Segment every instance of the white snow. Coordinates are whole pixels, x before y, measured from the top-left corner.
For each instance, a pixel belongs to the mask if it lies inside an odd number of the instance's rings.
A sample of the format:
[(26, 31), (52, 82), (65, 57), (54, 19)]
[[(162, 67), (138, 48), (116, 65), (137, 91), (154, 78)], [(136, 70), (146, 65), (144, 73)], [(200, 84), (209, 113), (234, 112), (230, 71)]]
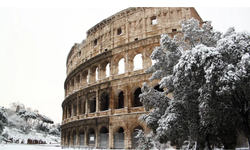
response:
[[(22, 142), (27, 143), (28, 138), (29, 139), (36, 140), (34, 139), (39, 140), (46, 141), (46, 143), (60, 143), (60, 137), (51, 135), (49, 134), (40, 133), (36, 130), (33, 130), (28, 133), (29, 134), (22, 133), (24, 132), (16, 128), (10, 128), (6, 126), (5, 127), (3, 133), (3, 134), (6, 133), (8, 134), (8, 137), (9, 139), (12, 138), (15, 140), (19, 140), (19, 142), (24, 141)], [(4, 141), (1, 142), (4, 143)]]

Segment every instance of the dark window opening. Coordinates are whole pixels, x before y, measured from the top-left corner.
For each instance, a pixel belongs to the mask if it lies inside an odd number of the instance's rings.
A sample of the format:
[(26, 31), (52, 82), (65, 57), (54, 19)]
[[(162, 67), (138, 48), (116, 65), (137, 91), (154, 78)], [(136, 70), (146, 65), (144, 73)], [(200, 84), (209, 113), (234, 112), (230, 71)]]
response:
[(118, 131), (118, 133), (124, 133), (124, 129), (121, 127)]
[(178, 30), (176, 29), (172, 29), (172, 32), (176, 32)]
[(121, 35), (122, 34), (122, 30), (123, 29), (119, 28), (117, 30), (117, 35)]
[(90, 113), (96, 112), (96, 98), (93, 98), (95, 99), (91, 101), (90, 106)]
[(69, 107), (69, 111), (68, 114), (69, 112), (69, 117), (71, 117), (71, 107)]
[(109, 97), (107, 93), (103, 93), (101, 96), (101, 111), (108, 110), (109, 108)]
[(100, 133), (108, 133), (108, 129), (106, 127), (102, 127), (100, 130)]
[(153, 25), (157, 24), (157, 18), (158, 17), (154, 16), (152, 17), (151, 18), (151, 24)]
[(71, 67), (72, 65), (72, 60), (70, 63)]
[(158, 85), (154, 87), (154, 89), (160, 92), (163, 92), (164, 91), (163, 88), (160, 88), (160, 85)]
[(78, 54), (79, 57), (81, 57), (81, 51), (79, 51)]
[(109, 49), (105, 49), (105, 53), (107, 50)]
[(118, 108), (124, 108), (124, 92), (122, 90), (119, 94), (118, 104)]
[(136, 38), (133, 40), (137, 41), (140, 39)]
[(94, 46), (97, 46), (97, 39), (95, 39), (94, 42)]
[(138, 88), (134, 93), (134, 107), (137, 107), (142, 106), (142, 102), (141, 104), (139, 96), (142, 92), (141, 93), (141, 88)]

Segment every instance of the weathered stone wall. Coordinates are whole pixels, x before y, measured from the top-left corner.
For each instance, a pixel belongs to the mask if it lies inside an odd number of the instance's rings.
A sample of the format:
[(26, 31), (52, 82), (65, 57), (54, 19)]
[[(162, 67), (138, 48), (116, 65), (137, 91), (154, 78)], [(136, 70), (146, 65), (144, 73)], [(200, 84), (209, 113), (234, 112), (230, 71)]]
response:
[[(141, 115), (147, 113), (139, 100), (138, 96), (142, 90), (140, 88), (145, 81), (153, 87), (158, 86), (158, 81), (149, 82), (150, 75), (144, 72), (153, 64), (149, 56), (155, 47), (159, 45), (160, 35), (166, 33), (173, 36), (180, 31), (180, 21), (185, 18), (188, 19), (193, 17), (202, 21), (194, 8), (159, 8), (128, 8), (102, 21), (87, 31), (87, 38), (81, 44), (74, 44), (69, 53), (67, 59), (67, 77), (64, 84), (65, 94), (65, 98), (62, 104), (63, 113), (62, 116), (62, 146), (86, 147), (90, 146), (98, 148), (117, 148), (121, 146), (126, 149), (135, 148), (135, 140), (132, 135), (135, 129), (142, 129), (148, 131), (145, 124), (141, 124), (138, 118)], [(141, 58), (142, 64), (141, 69), (134, 70), (135, 65), (134, 58), (138, 56)], [(121, 73), (119, 69), (119, 62), (124, 59), (124, 72)], [(117, 140), (114, 136), (120, 136), (122, 141)], [(108, 70), (110, 76), (106, 76)]]

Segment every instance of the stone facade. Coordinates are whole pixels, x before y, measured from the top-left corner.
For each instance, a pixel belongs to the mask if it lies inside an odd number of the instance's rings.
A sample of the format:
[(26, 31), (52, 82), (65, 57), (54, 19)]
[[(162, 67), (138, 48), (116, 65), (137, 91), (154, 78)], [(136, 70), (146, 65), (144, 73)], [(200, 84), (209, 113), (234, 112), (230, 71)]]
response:
[[(157, 88), (158, 81), (149, 82), (150, 75), (144, 72), (153, 64), (149, 56), (155, 47), (159, 46), (160, 36), (163, 32), (172, 36), (179, 32), (181, 28), (179, 23), (183, 19), (188, 19), (194, 17), (202, 22), (202, 20), (194, 8), (167, 7), (147, 8), (128, 8), (102, 21), (87, 31), (87, 38), (78, 44), (76, 42), (72, 47), (67, 58), (67, 77), (64, 84), (65, 94), (65, 98), (62, 104), (63, 113), (62, 116), (62, 132), (61, 145), (73, 147), (90, 147), (116, 149), (116, 148), (131, 149), (136, 147), (136, 140), (133, 135), (136, 129), (142, 129), (147, 132), (148, 130), (145, 124), (141, 123), (137, 118), (141, 115), (147, 113), (141, 103), (138, 97), (141, 92), (141, 86), (145, 82)], [(135, 69), (136, 64), (133, 60), (138, 57), (142, 65)], [(124, 70), (121, 69), (123, 65)]]

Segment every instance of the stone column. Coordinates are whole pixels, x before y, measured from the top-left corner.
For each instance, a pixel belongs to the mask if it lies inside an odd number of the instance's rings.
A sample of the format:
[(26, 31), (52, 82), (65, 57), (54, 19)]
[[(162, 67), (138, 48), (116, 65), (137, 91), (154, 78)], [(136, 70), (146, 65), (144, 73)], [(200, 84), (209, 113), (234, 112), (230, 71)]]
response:
[(88, 106), (89, 100), (87, 96), (86, 95), (85, 106), (85, 114), (88, 114)]
[(97, 88), (96, 93), (96, 112), (99, 112), (99, 90)]
[(78, 95), (77, 97), (76, 106), (77, 104), (76, 109), (77, 109), (76, 116), (79, 116), (80, 114), (80, 109), (79, 111), (80, 107), (79, 104), (80, 106), (79, 102), (80, 104), (80, 99)]
[(78, 146), (79, 148), (80, 144), (79, 131), (79, 125), (76, 130), (76, 146)]

